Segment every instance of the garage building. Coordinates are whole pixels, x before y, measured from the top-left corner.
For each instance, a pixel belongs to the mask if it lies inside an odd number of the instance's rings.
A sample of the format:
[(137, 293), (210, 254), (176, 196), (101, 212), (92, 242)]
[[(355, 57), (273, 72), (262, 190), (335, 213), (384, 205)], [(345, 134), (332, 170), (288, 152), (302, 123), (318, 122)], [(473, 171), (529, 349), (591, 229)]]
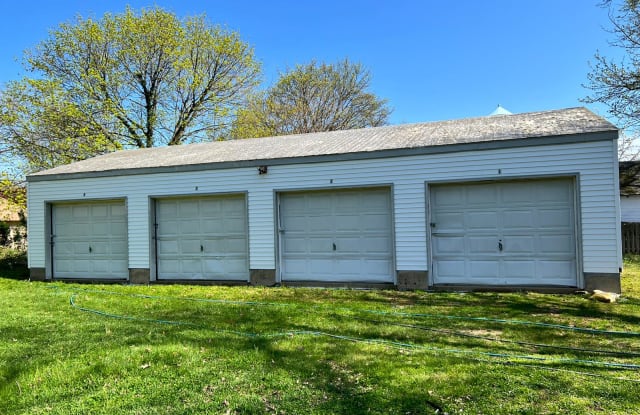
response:
[(231, 284), (390, 287), (409, 289), (537, 288), (557, 291), (576, 288), (620, 290), (621, 251), (616, 127), (583, 107), (560, 110), (288, 136), (218, 142), (114, 152), (28, 176), (29, 264), (32, 279), (126, 281), (133, 283), (190, 282)]

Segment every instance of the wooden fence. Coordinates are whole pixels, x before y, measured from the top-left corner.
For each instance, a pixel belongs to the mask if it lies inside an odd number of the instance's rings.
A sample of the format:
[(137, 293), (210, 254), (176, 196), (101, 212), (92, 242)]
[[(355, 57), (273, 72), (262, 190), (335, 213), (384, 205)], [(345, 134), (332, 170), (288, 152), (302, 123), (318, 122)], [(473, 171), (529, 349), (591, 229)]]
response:
[(640, 223), (622, 222), (622, 246), (623, 254), (640, 254)]

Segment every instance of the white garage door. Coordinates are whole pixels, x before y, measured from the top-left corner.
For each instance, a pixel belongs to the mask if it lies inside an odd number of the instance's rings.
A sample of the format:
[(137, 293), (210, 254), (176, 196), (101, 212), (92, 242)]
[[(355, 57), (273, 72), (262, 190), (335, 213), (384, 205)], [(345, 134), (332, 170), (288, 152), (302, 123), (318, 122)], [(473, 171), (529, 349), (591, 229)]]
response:
[(243, 195), (226, 195), (220, 196), (156, 200), (156, 232), (157, 278), (161, 280), (234, 280), (247, 281), (249, 277), (247, 237), (246, 203)]
[(576, 286), (576, 245), (574, 195), (573, 179), (558, 179), (467, 184), (441, 185), (431, 187), (431, 224), (434, 284), (509, 285), (551, 285)]
[(53, 272), (54, 278), (119, 279), (128, 279), (127, 248), (127, 225), (126, 210), (124, 201), (102, 201), (90, 203), (56, 204), (52, 206)]
[(391, 202), (389, 189), (377, 189), (301, 192), (279, 194), (279, 223), (281, 266), (281, 279), (287, 281), (361, 282), (384, 283), (393, 283), (393, 250), (391, 224)]

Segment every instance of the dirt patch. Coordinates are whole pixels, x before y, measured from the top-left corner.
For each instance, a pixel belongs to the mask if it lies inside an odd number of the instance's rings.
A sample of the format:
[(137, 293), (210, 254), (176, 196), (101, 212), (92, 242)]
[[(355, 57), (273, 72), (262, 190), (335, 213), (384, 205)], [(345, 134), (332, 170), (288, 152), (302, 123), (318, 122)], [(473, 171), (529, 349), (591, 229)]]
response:
[(499, 330), (493, 330), (477, 329), (474, 329), (470, 330), (460, 330), (460, 332), (466, 334), (476, 336), (489, 337), (498, 338), (502, 336), (503, 332)]

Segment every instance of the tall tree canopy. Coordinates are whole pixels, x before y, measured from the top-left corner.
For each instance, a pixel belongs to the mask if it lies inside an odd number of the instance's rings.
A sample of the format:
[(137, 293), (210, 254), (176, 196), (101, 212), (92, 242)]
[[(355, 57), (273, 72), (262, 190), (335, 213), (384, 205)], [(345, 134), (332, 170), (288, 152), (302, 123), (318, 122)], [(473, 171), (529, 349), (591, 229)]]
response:
[(78, 18), (74, 23), (62, 24), (36, 47), (25, 54), (25, 67), (32, 76), (8, 84), (0, 93), (0, 149), (7, 155), (20, 158), (29, 170), (37, 170), (80, 159), (119, 148), (148, 147), (214, 139), (222, 126), (228, 125), (235, 111), (245, 100), (248, 92), (258, 83), (260, 68), (253, 55), (253, 51), (237, 34), (209, 24), (203, 15), (180, 20), (173, 14), (156, 7), (135, 12), (129, 8), (123, 14), (106, 14), (100, 20)]
[(614, 117), (625, 127), (633, 129), (640, 127), (640, 10), (636, 5), (637, 1), (627, 0), (615, 5), (612, 1), (603, 2), (605, 6), (609, 8), (611, 21), (613, 26), (612, 32), (615, 38), (610, 42), (613, 46), (623, 49), (625, 54), (624, 59), (617, 61), (596, 53), (594, 62), (588, 75), (588, 83), (583, 86), (592, 91), (583, 101), (589, 103), (602, 103), (608, 106), (610, 114)]
[(306, 65), (300, 65), (281, 75), (277, 83), (263, 93), (253, 95), (246, 107), (239, 111), (231, 132), (232, 138), (245, 138), (338, 130), (385, 125), (391, 111), (387, 105), (387, 101), (379, 98), (369, 91), (371, 80), (370, 74), (362, 65), (345, 60), (334, 64), (329, 64), (312, 62)]
[(609, 113), (624, 130), (619, 139), (618, 154), (620, 159), (636, 159), (640, 154), (640, 149), (637, 144), (637, 138), (640, 130), (640, 12), (638, 0), (604, 0), (600, 5), (609, 9), (609, 15), (613, 28), (610, 32), (615, 36), (610, 45), (623, 50), (625, 55), (623, 59), (618, 61), (596, 53), (595, 60), (591, 65), (591, 72), (587, 75), (588, 83), (583, 86), (592, 91), (589, 95), (581, 100), (587, 103), (601, 103), (607, 105)]

